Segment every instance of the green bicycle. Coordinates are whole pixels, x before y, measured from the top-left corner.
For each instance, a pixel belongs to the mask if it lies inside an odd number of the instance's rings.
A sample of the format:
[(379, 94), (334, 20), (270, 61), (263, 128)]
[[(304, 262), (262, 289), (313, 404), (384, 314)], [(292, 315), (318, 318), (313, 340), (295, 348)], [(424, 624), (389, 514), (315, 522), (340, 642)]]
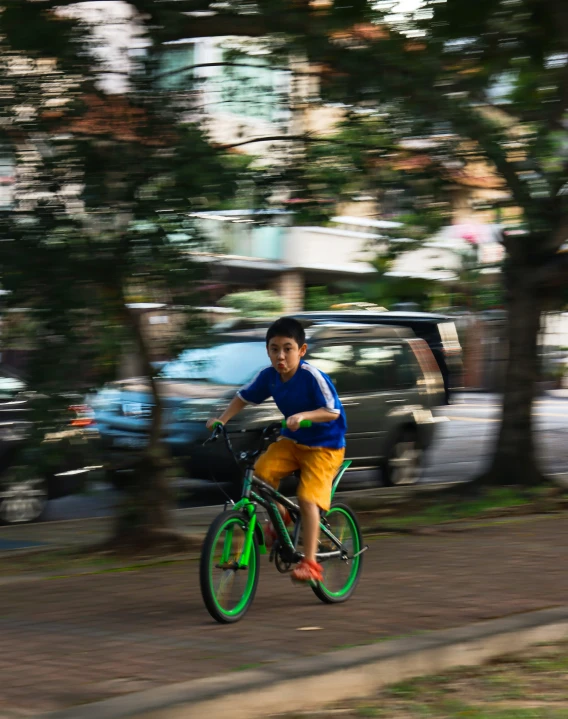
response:
[[(222, 436), (227, 448), (244, 468), (244, 479), (241, 499), (228, 510), (223, 511), (211, 524), (203, 544), (200, 565), (200, 587), (205, 606), (212, 617), (220, 623), (234, 623), (244, 616), (254, 600), (260, 574), (260, 555), (267, 553), (263, 531), (256, 512), (259, 506), (265, 509), (277, 533), (277, 538), (271, 549), (269, 558), (280, 573), (286, 573), (304, 557), (300, 550), (301, 524), (299, 506), (253, 475), (253, 467), (266, 442), (280, 429), (281, 423), (272, 423), (263, 430), (258, 449), (235, 454), (224, 425), (217, 424), (208, 443)], [(354, 591), (361, 573), (363, 554), (366, 550), (356, 516), (348, 506), (335, 502), (327, 512), (322, 512), (317, 560), (324, 567), (323, 580), (311, 585), (316, 596), (325, 603), (338, 603), (346, 601)], [(291, 530), (287, 530), (276, 505), (276, 501), (287, 508), (293, 521)], [(345, 461), (335, 477), (332, 486), (332, 500), (342, 476), (351, 462)], [(304, 421), (301, 426), (310, 426), (312, 422)]]

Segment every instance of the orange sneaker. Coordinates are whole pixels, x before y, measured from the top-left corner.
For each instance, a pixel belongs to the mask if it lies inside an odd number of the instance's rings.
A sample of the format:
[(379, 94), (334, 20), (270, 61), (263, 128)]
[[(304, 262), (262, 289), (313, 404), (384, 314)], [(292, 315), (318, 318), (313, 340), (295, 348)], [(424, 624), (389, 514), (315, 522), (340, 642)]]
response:
[(318, 563), (314, 561), (306, 559), (303, 559), (294, 569), (291, 574), (292, 581), (300, 583), (315, 583), (323, 580), (323, 567)]
[[(272, 523), (273, 522), (268, 521), (264, 527), (264, 533), (265, 545), (267, 549), (271, 548), (278, 537), (277, 533)], [(286, 528), (292, 523), (292, 519), (287, 509), (282, 517)]]

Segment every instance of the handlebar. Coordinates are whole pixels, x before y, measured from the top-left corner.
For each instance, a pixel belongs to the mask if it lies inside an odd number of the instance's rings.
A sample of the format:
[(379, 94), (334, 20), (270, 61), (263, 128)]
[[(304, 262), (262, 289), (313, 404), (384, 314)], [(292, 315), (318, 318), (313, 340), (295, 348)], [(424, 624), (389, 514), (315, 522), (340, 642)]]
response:
[[(286, 428), (286, 418), (279, 422), (275, 422), (271, 423), (264, 428), (262, 432), (259, 447), (256, 451), (245, 452), (240, 454), (240, 459), (252, 459), (260, 454), (265, 441), (280, 428)], [(227, 432), (226, 427), (222, 422), (215, 422), (212, 428), (212, 435), (206, 440), (204, 444), (216, 441), (219, 436), (222, 435), (226, 445), (231, 454), (237, 459)], [(300, 423), (300, 428), (307, 428), (313, 425), (312, 420), (302, 420)]]
[[(300, 428), (308, 428), (312, 426), (313, 422), (310, 420), (302, 420), (299, 425)], [(214, 423), (212, 427), (213, 431), (221, 427), (225, 428), (224, 427), (223, 423), (218, 421)], [(270, 427), (270, 431), (274, 431), (276, 423), (271, 423), (268, 427), (263, 430), (263, 435)], [(287, 419), (282, 419), (281, 424), (282, 428), (287, 428)]]
[[(300, 429), (301, 428), (308, 428), (312, 426), (313, 424), (314, 423), (310, 420), (302, 420), (299, 424)], [(281, 422), (282, 428), (287, 428), (287, 420), (285, 419)]]

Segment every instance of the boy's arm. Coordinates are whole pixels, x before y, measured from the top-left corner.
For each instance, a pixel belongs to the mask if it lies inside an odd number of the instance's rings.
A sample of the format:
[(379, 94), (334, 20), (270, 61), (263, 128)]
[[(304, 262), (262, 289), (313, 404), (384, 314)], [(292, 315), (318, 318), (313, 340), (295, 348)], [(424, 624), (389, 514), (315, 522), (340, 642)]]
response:
[(300, 422), (304, 420), (308, 420), (314, 423), (321, 423), (330, 422), (336, 420), (340, 415), (339, 413), (328, 410), (324, 408), (320, 408), (318, 409), (296, 414), (287, 418), (286, 423), (288, 429), (295, 432), (300, 426)]
[(207, 426), (210, 430), (215, 422), (219, 422), (225, 424), (236, 415), (248, 404), (260, 404), (271, 395), (268, 385), (268, 379), (266, 370), (261, 370), (250, 383), (242, 387), (219, 418), (212, 418), (207, 422)]
[(316, 409), (296, 414), (287, 418), (287, 427), (292, 431), (298, 431), (301, 420), (309, 420), (315, 423), (322, 423), (331, 422), (337, 419), (341, 413), (341, 404), (331, 380), (322, 372), (308, 363), (305, 363), (303, 367), (310, 373), (312, 382), (311, 389), (311, 400)]
[(208, 429), (211, 429), (216, 422), (220, 422), (224, 425), (240, 412), (245, 407), (247, 403), (237, 395), (236, 395), (222, 414), (217, 418), (211, 418), (207, 421), (206, 425)]

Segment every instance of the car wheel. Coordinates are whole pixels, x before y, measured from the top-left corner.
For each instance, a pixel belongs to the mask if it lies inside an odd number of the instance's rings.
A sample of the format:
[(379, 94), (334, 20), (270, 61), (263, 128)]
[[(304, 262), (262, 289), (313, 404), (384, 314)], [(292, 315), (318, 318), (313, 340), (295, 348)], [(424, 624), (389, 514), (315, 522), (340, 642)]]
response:
[(416, 432), (412, 430), (406, 430), (398, 437), (391, 447), (383, 467), (383, 472), (386, 484), (393, 486), (411, 485), (416, 484), (419, 478), (422, 458), (422, 450), (419, 444)]
[(34, 522), (40, 519), (46, 508), (48, 497), (48, 488), (45, 479), (41, 478), (21, 480), (0, 484), (0, 524), (17, 524)]

